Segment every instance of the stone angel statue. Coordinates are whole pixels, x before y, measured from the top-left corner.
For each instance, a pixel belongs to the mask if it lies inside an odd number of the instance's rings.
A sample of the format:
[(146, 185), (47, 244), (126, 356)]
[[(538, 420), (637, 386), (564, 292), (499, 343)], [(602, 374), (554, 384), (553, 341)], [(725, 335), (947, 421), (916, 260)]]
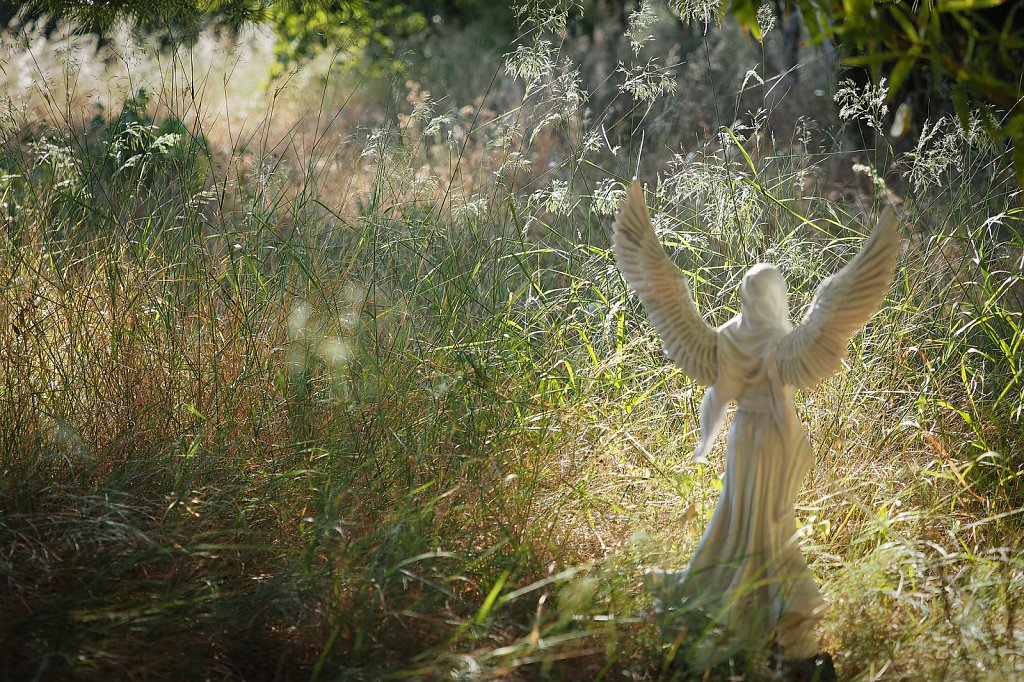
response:
[(891, 208), (887, 208), (862, 249), (842, 270), (822, 282), (803, 321), (795, 328), (790, 324), (786, 282), (775, 265), (756, 264), (746, 273), (740, 286), (741, 312), (715, 330), (699, 316), (684, 273), (668, 258), (654, 231), (639, 183), (634, 179), (613, 226), (613, 246), (621, 272), (638, 295), (663, 343), (666, 355), (698, 384), (707, 386), (700, 412), (700, 439), (693, 457), (704, 461), (722, 425), (729, 402), (738, 405), (728, 433), (726, 466), (720, 498), (687, 571), (649, 571), (646, 581), (662, 614), (689, 605), (701, 611), (724, 629), (753, 646), (774, 644), (789, 661), (811, 659), (819, 652), (814, 630), (825, 605), (799, 546), (794, 509), (798, 489), (814, 460), (794, 407), (794, 389), (809, 389), (840, 367), (852, 334), (868, 321), (882, 301), (892, 281), (900, 246), (899, 226)]

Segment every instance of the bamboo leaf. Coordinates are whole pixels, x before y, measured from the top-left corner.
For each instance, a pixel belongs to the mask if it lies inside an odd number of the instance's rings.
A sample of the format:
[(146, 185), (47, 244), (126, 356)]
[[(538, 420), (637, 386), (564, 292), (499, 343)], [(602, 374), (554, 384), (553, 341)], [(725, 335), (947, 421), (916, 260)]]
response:
[(937, 7), (939, 12), (949, 12), (972, 11), (997, 7), (1005, 4), (1005, 0), (938, 0)]

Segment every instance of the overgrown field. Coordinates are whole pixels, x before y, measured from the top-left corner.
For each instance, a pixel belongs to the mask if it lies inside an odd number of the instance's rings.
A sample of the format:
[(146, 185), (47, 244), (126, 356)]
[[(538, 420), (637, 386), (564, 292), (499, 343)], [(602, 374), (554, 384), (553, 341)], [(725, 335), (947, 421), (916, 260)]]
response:
[[(329, 53), (271, 80), (271, 39), (259, 30), (169, 50), (125, 33), (106, 42), (16, 25), (3, 34), (0, 299), (0, 670), (5, 679), (670, 679), (689, 642), (662, 641), (641, 578), (646, 567), (684, 567), (718, 499), (724, 441), (705, 466), (691, 462), (701, 392), (667, 362), (643, 311), (616, 270), (608, 235), (623, 184), (636, 173), (645, 184), (660, 235), (692, 280), (700, 312), (717, 325), (736, 312), (738, 279), (754, 261), (778, 262), (789, 282), (798, 319), (819, 282), (855, 254), (884, 201), (897, 202), (907, 224), (898, 278), (882, 310), (854, 341), (845, 369), (797, 401), (818, 458), (797, 509), (805, 550), (831, 606), (820, 633), (844, 680), (1024, 679), (1024, 456), (1022, 452), (1024, 205), (1001, 146), (946, 117), (895, 138), (878, 92), (838, 81), (826, 57), (808, 48), (795, 81), (770, 78), (775, 32), (761, 46), (728, 25), (687, 30), (653, 10), (631, 22), (631, 35), (539, 17), (514, 45), (491, 52), (473, 31), (439, 34), (424, 53), (387, 65)], [(763, 656), (738, 668), (718, 667), (705, 679), (777, 677)]]

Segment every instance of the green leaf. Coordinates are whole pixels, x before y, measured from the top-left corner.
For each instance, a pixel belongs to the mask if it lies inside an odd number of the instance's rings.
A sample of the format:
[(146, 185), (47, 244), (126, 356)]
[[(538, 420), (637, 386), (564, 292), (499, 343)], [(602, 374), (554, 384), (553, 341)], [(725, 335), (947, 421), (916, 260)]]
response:
[(890, 73), (890, 82), (888, 91), (890, 99), (895, 95), (917, 61), (920, 50), (918, 46), (914, 46), (906, 55), (900, 57)]
[(870, 54), (848, 57), (843, 59), (843, 63), (853, 66), (868, 66), (875, 67), (882, 64), (890, 62), (902, 56), (902, 53), (897, 51), (887, 51), (883, 52), (874, 52)]
[(961, 85), (954, 88), (952, 92), (952, 96), (955, 110), (962, 129), (966, 131), (969, 125), (969, 106), (966, 93), (966, 89)]
[(892, 19), (902, 28), (904, 33), (911, 42), (916, 45), (922, 41), (913, 22), (909, 19), (900, 5), (891, 5), (889, 8), (889, 13)]
[(946, 12), (967, 11), (991, 8), (1005, 4), (1005, 0), (938, 0), (937, 5), (939, 12)]
[(731, 0), (727, 12), (735, 17), (742, 28), (749, 31), (758, 42), (763, 42), (763, 34), (757, 20), (757, 12), (758, 6), (754, 4), (751, 0)]
[(835, 32), (828, 12), (820, 3), (809, 0), (799, 0), (798, 5), (812, 44), (821, 45), (827, 40), (831, 40)]

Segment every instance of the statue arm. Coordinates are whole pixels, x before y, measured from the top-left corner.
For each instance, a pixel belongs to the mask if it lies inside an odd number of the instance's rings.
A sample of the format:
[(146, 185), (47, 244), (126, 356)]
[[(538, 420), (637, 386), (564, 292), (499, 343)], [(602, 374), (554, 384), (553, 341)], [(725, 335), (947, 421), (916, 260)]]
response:
[(619, 269), (640, 298), (654, 327), (662, 338), (667, 356), (698, 384), (709, 386), (715, 383), (718, 375), (717, 332), (700, 317), (684, 274), (668, 257), (658, 240), (652, 225), (639, 183), (634, 178), (613, 226), (613, 245)]
[(798, 388), (810, 388), (840, 367), (853, 333), (867, 322), (881, 303), (892, 281), (900, 246), (900, 233), (896, 217), (891, 207), (887, 207), (874, 230), (859, 253), (839, 272), (823, 281), (817, 291), (807, 314), (799, 326), (782, 340), (777, 354), (779, 377), (783, 383)]
[(693, 454), (694, 462), (705, 462), (715, 440), (724, 422), (728, 401), (721, 399), (714, 387), (710, 387), (705, 393), (701, 403), (700, 426), (700, 440)]

